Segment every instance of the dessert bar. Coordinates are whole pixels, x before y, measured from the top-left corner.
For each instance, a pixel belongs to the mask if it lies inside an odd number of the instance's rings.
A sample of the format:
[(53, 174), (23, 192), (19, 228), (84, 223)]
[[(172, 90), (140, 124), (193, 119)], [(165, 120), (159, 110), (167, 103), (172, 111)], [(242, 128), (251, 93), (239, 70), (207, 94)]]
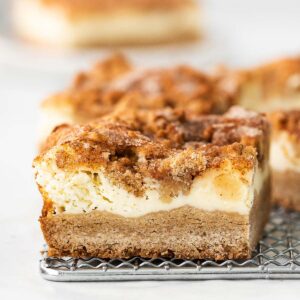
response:
[(258, 242), (269, 215), (270, 203), (270, 183), (268, 158), (269, 144), (269, 124), (263, 115), (234, 107), (225, 115), (194, 116), (182, 111), (170, 109), (156, 110), (133, 110), (121, 115), (109, 115), (83, 125), (63, 125), (55, 129), (45, 144), (44, 150), (34, 161), (35, 177), (44, 201), (44, 205), (40, 222), (51, 256), (122, 258), (134, 256), (151, 257), (168, 257), (222, 260), (248, 258)]
[(50, 45), (69, 47), (105, 45), (136, 45), (159, 44), (169, 42), (176, 42), (197, 39), (200, 34), (199, 25), (200, 15), (197, 1), (189, 0), (96, 0), (14, 0), (13, 19), (16, 30), (21, 36), (30, 41)]

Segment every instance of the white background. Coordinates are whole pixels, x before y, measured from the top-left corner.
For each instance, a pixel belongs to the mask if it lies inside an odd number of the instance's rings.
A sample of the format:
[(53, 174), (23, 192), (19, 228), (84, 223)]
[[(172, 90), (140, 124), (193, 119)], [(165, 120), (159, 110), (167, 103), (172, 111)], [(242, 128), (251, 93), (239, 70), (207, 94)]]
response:
[[(33, 182), (31, 163), (36, 151), (37, 111), (39, 102), (47, 95), (66, 86), (70, 79), (70, 74), (77, 65), (70, 59), (66, 58), (66, 66), (62, 65), (65, 60), (56, 55), (51, 61), (51, 66), (57, 60), (56, 68), (50, 68), (28, 55), (28, 60), (24, 56), (18, 61), (15, 56), (13, 62), (6, 51), (2, 51), (0, 46), (0, 137), (0, 186), (1, 190), (0, 211), (0, 299), (83, 299), (87, 298), (104, 299), (216, 299), (295, 299), (300, 297), (300, 281), (216, 281), (190, 282), (134, 282), (112, 283), (55, 283), (42, 280), (38, 272), (39, 250), (43, 242), (37, 221), (42, 203), (41, 199)], [(212, 40), (210, 53), (202, 54), (203, 58), (193, 57), (195, 64), (211, 65), (221, 61), (234, 65), (248, 65), (284, 55), (300, 53), (300, 1), (294, 0), (211, 0), (204, 2), (204, 11), (207, 33), (213, 33), (213, 38), (207, 34), (207, 39)], [(147, 63), (157, 60), (157, 64), (161, 62), (160, 57), (148, 57)], [(22, 50), (22, 45), (17, 43), (18, 51)], [(145, 57), (143, 52), (139, 58)], [(180, 57), (185, 57), (181, 52)]]

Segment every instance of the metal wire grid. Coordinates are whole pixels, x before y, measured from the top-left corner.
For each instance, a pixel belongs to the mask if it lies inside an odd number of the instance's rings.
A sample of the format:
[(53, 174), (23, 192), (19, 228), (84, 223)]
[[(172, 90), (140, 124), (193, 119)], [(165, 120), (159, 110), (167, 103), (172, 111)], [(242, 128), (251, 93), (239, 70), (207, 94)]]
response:
[(42, 276), (46, 279), (56, 281), (96, 281), (149, 280), (190, 280), (213, 279), (295, 279), (300, 279), (300, 213), (293, 212), (289, 213), (281, 209), (275, 209), (271, 214), (270, 222), (266, 225), (264, 236), (253, 253), (252, 259), (246, 260), (228, 260), (220, 262), (209, 260), (191, 260), (156, 258), (157, 259), (147, 259), (136, 257), (129, 259), (108, 259), (92, 258), (88, 259), (56, 258), (44, 256), (40, 261), (40, 269)]

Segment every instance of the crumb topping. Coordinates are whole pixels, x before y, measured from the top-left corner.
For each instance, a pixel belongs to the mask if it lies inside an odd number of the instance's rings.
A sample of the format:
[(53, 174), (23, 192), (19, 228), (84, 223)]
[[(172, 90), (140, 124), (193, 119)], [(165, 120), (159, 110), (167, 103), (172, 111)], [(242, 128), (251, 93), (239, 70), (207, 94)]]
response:
[(129, 73), (133, 68), (130, 62), (121, 54), (117, 53), (95, 64), (91, 70), (77, 74), (73, 81), (71, 87), (66, 90), (48, 98), (42, 104), (43, 107), (60, 107), (61, 109), (65, 108), (70, 109), (75, 122), (85, 122), (111, 112), (116, 103), (121, 95), (118, 91), (106, 91), (108, 86), (115, 80), (127, 73)]
[(76, 91), (85, 90), (93, 88), (97, 88), (100, 89), (104, 86), (108, 85), (111, 81), (116, 79), (132, 70), (133, 67), (126, 57), (119, 53), (117, 53), (105, 59), (98, 62), (93, 66), (91, 70), (84, 72), (80, 72), (75, 78), (71, 87), (71, 89)]
[(283, 111), (277, 111), (269, 114), (268, 117), (270, 121), (272, 124), (272, 129), (274, 134), (284, 131), (288, 132), (289, 134), (293, 136), (297, 139), (300, 140), (300, 110), (293, 110), (285, 111), (281, 110)]
[(82, 73), (78, 75), (70, 89), (47, 100), (43, 105), (52, 105), (57, 106), (66, 104), (72, 107), (74, 118), (76, 122), (83, 123), (107, 114), (116, 109), (121, 110), (128, 107), (140, 109), (180, 108), (194, 114), (221, 113), (225, 112), (234, 102), (233, 96), (220, 87), (218, 85), (214, 78), (186, 66), (180, 66), (167, 69), (135, 70), (125, 58), (119, 55), (97, 64), (90, 72)]
[(268, 123), (262, 115), (243, 112), (238, 118), (237, 115), (242, 112), (239, 108), (234, 107), (226, 114), (222, 116), (213, 115), (196, 117), (190, 116), (185, 112), (168, 109), (156, 111), (134, 110), (129, 111), (121, 116), (111, 115), (84, 125), (69, 126), (65, 125), (56, 128), (46, 143), (44, 151), (36, 160), (36, 162), (49, 160), (49, 155), (54, 155), (57, 167), (66, 170), (71, 171), (82, 169), (92, 172), (101, 168), (111, 180), (137, 195), (142, 195), (145, 183), (143, 178), (150, 178), (164, 182), (164, 189), (163, 194), (168, 195), (181, 191), (187, 192), (195, 177), (210, 169), (221, 168), (228, 164), (242, 173), (249, 171), (254, 166), (257, 157), (261, 162), (267, 154), (268, 135), (269, 129)]
[(120, 79), (114, 83), (112, 88), (122, 91), (126, 95), (141, 95), (147, 99), (143, 100), (136, 97), (132, 101), (134, 106), (138, 108), (161, 108), (165, 107), (176, 108), (183, 108), (196, 114), (215, 113), (222, 113), (227, 110), (229, 106), (233, 104), (233, 99), (223, 90), (218, 86), (213, 78), (190, 67), (184, 66), (178, 66), (173, 68), (150, 70), (142, 72), (138, 72), (129, 76)]

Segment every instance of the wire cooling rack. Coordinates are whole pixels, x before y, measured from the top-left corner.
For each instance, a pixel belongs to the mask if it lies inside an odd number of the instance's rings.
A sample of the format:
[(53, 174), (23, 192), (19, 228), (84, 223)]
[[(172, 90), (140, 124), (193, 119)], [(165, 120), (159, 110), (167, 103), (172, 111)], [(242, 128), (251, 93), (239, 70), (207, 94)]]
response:
[(113, 259), (109, 260), (96, 258), (84, 259), (62, 258), (64, 259), (44, 256), (40, 261), (40, 270), (43, 278), (54, 281), (108, 281), (143, 280), (191, 280), (214, 279), (300, 279), (300, 213), (291, 212), (289, 213), (281, 209), (277, 209), (272, 211), (270, 220), (265, 229), (264, 235), (253, 254), (252, 258), (248, 260), (228, 260), (220, 262), (216, 262), (211, 260), (193, 260), (171, 259), (160, 258), (156, 259), (147, 259), (136, 257), (129, 259)]

